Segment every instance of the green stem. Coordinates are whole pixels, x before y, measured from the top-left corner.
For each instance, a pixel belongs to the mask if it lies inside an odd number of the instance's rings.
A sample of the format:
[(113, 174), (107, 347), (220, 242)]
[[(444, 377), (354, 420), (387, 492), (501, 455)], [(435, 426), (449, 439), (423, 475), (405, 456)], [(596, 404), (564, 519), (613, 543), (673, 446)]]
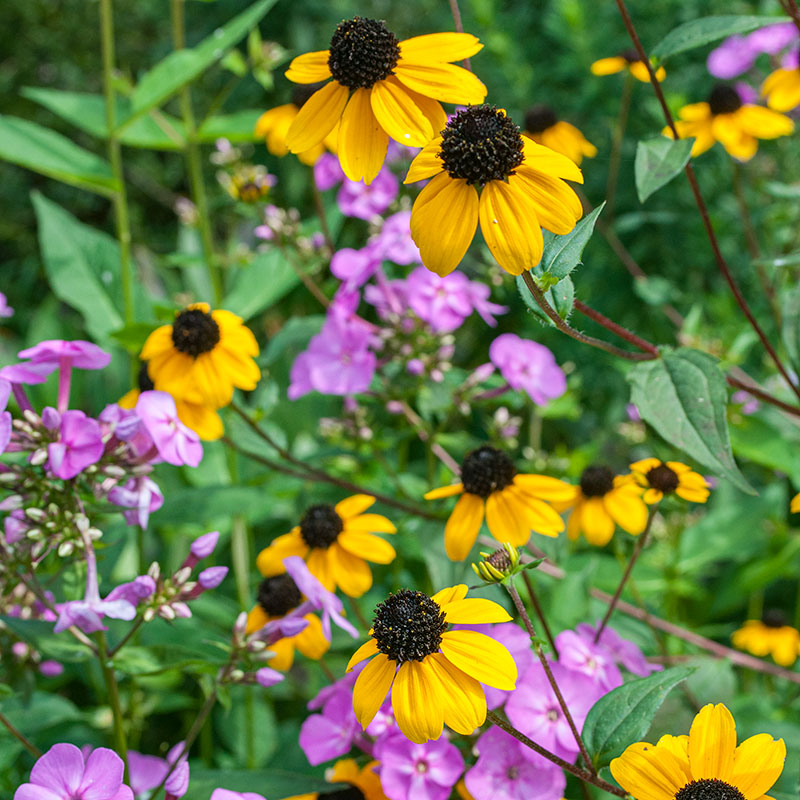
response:
[(114, 673), (113, 664), (108, 653), (107, 642), (103, 631), (99, 631), (96, 637), (98, 652), (98, 658), (107, 692), (108, 700), (111, 707), (113, 718), (113, 726), (116, 751), (123, 760), (125, 767), (125, 782), (128, 783), (127, 743), (121, 706), (118, 684)]
[(42, 756), (42, 752), (21, 733), (7, 718), (7, 717), (0, 712), (0, 722), (28, 751), (36, 760)]
[(609, 170), (606, 191), (606, 220), (609, 224), (613, 216), (615, 198), (618, 182), (622, 146), (629, 112), (633, 85), (633, 77), (630, 72), (626, 70), (617, 122), (612, 137), (612, 146), (609, 161)]

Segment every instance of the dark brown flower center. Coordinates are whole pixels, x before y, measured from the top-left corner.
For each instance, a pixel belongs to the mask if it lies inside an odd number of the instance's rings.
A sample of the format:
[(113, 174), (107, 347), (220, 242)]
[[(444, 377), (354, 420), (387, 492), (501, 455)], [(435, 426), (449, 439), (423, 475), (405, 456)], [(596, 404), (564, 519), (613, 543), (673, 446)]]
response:
[(393, 33), (387, 29), (383, 21), (358, 17), (343, 21), (338, 26), (330, 42), (328, 66), (334, 79), (339, 83), (351, 89), (370, 88), (377, 82), (391, 76), (400, 56), (399, 43)]
[(635, 48), (630, 48), (621, 52), (619, 55), (626, 60), (629, 64), (640, 62), (641, 58), (638, 52)]
[(309, 547), (326, 549), (335, 541), (343, 529), (343, 520), (335, 510), (334, 506), (327, 504), (318, 504), (308, 508), (300, 522), (301, 537)]
[(507, 115), (495, 107), (484, 104), (463, 109), (452, 115), (445, 128), (439, 157), (451, 178), (466, 180), (470, 184), (484, 185), (492, 180), (506, 180), (523, 161), (523, 140), (518, 128)]
[(675, 794), (675, 800), (745, 800), (744, 796), (740, 790), (733, 786), (718, 779), (712, 778), (692, 781), (681, 789)]
[(357, 786), (351, 785), (348, 788), (339, 790), (333, 792), (320, 794), (319, 797), (322, 800), (365, 800), (365, 796), (361, 790)]
[(258, 588), (257, 601), (264, 611), (271, 616), (283, 616), (301, 604), (302, 594), (289, 574), (284, 574), (267, 578), (261, 582)]
[(786, 615), (782, 610), (773, 608), (765, 610), (762, 616), (762, 622), (766, 627), (773, 628), (780, 628), (785, 626), (788, 624)]
[(186, 309), (178, 314), (172, 327), (172, 340), (176, 349), (195, 358), (201, 354), (211, 351), (220, 340), (220, 332), (218, 324), (209, 313), (197, 308), (195, 309)]
[(403, 589), (391, 595), (376, 607), (372, 633), (379, 651), (398, 663), (414, 660), (422, 661), (425, 657), (439, 651), (442, 635), (447, 629), (445, 615), (438, 604), (422, 592)]
[(465, 492), (477, 495), (485, 499), (495, 491), (500, 491), (508, 486), (512, 481), (516, 473), (516, 469), (512, 461), (507, 454), (495, 448), (488, 446), (483, 446), (467, 454), (461, 465), (461, 477)]
[(587, 498), (596, 497), (602, 497), (612, 490), (614, 485), (614, 473), (609, 467), (602, 465), (593, 465), (585, 469), (582, 474), (579, 482), (582, 494)]
[(679, 484), (679, 477), (670, 467), (663, 463), (647, 472), (646, 476), (649, 486), (660, 491), (665, 494), (669, 494), (675, 491)]
[(708, 102), (712, 115), (735, 112), (742, 107), (742, 101), (737, 91), (732, 87), (721, 84), (717, 84), (713, 89), (708, 99)]
[(148, 373), (147, 362), (142, 362), (138, 373), (137, 380), (138, 388), (140, 392), (150, 391), (154, 389), (154, 384)]
[(528, 109), (525, 115), (525, 131), (532, 133), (541, 133), (556, 124), (558, 120), (554, 111), (550, 106), (544, 105), (538, 105)]
[(511, 559), (508, 553), (505, 549), (501, 548), (492, 552), (490, 556), (486, 558), (486, 562), (499, 571), (504, 572), (511, 569), (512, 565)]

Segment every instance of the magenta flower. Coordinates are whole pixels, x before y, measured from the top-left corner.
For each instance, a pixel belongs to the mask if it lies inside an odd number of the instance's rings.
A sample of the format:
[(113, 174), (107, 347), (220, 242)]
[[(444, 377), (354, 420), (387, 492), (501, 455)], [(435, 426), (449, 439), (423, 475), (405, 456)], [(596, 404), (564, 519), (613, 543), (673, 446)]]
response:
[(363, 181), (355, 182), (345, 178), (337, 195), (337, 204), (344, 215), (365, 220), (370, 220), (380, 215), (391, 205), (399, 191), (399, 182), (392, 172), (384, 166), (373, 181), (367, 186)]
[(410, 228), (411, 210), (404, 210), (387, 217), (378, 236), (370, 243), (379, 259), (388, 260), (400, 265), (421, 264), (421, 257), (418, 248), (411, 237)]
[(4, 293), (0, 292), (0, 317), (7, 318), (14, 316), (14, 308), (9, 305), (8, 304), (6, 296)]
[(313, 171), (315, 183), (319, 191), (325, 191), (342, 182), (346, 178), (342, 170), (338, 158), (330, 153), (324, 153), (314, 164)]
[(566, 390), (566, 378), (563, 372), (558, 366), (552, 353), (547, 347), (531, 340), (523, 339), (515, 334), (508, 333), (498, 336), (492, 343), (489, 350), (490, 359), (498, 368), (505, 379), (513, 389), (526, 391), (536, 405), (546, 405), (549, 400), (563, 395)]
[(331, 260), (330, 267), (332, 274), (344, 283), (347, 289), (353, 289), (362, 286), (373, 274), (380, 265), (380, 261), (373, 248), (368, 246), (359, 250), (348, 248), (343, 248), (335, 253)]
[[(364, 299), (375, 308), (379, 317), (384, 320), (393, 315), (400, 316), (404, 314), (408, 304), (407, 281), (402, 279), (388, 280), (381, 278), (382, 272), (377, 270), (376, 275), (379, 279), (377, 285), (369, 284), (364, 288)], [(409, 322), (413, 330), (413, 323), (410, 319), (405, 321)]]
[(375, 756), (380, 762), (378, 769), (382, 788), (389, 800), (446, 800), (464, 770), (464, 761), (459, 750), (443, 736), (438, 739), (421, 744), (412, 743), (398, 732), (387, 736), (376, 743)]
[(84, 412), (77, 410), (68, 410), (61, 415), (59, 440), (48, 445), (48, 464), (55, 477), (65, 480), (73, 478), (87, 467), (98, 462), (104, 453), (104, 446), (100, 424), (95, 419), (87, 417)]
[(12, 426), (12, 417), (10, 412), (6, 409), (12, 386), (9, 381), (0, 378), (0, 407), (3, 411), (0, 411), (0, 454), (2, 454), (7, 448), (11, 438)]
[(360, 733), (361, 729), (353, 710), (351, 689), (343, 687), (326, 700), (321, 713), (310, 715), (302, 724), (299, 737), (299, 743), (311, 765), (315, 766), (348, 753)]
[(123, 515), (129, 525), (138, 525), (143, 529), (147, 528), (150, 514), (162, 507), (164, 500), (163, 496), (157, 484), (144, 474), (130, 479), (123, 486), (115, 486), (108, 495), (108, 500), (112, 503), (127, 509)]
[(174, 399), (169, 393), (158, 391), (141, 392), (136, 405), (136, 411), (158, 451), (160, 457), (168, 463), (178, 466), (185, 465), (196, 467), (203, 458), (203, 448), (197, 434), (182, 423), (178, 417)]
[(797, 40), (798, 34), (793, 23), (787, 22), (766, 26), (745, 36), (735, 35), (726, 39), (708, 55), (707, 68), (713, 76), (726, 80), (739, 76), (750, 69), (760, 54), (764, 53), (775, 55)]
[(588, 676), (607, 692), (623, 684), (622, 678), (612, 656), (604, 646), (596, 645), (591, 641), (571, 630), (564, 630), (555, 638), (555, 646), (558, 653), (558, 663), (567, 668), (581, 673)]
[(130, 784), (135, 796), (148, 792), (161, 785), (170, 767), (164, 759), (156, 756), (142, 754), (136, 751), (128, 750), (128, 759)]
[(211, 795), (210, 800), (266, 800), (262, 795), (251, 792), (240, 793), (222, 788), (216, 788)]
[(268, 688), (281, 682), (285, 679), (285, 675), (278, 671), (268, 667), (262, 667), (255, 672), (256, 681), (263, 687)]
[(188, 762), (188, 752), (185, 746), (185, 742), (181, 741), (172, 747), (167, 754), (166, 760), (170, 771), (164, 785), (165, 793), (165, 800), (176, 800), (184, 795), (188, 789), (190, 774), (190, 770)]
[(216, 548), (220, 535), (218, 531), (211, 531), (196, 538), (191, 544), (189, 554), (184, 561), (181, 567), (193, 567), (201, 560), (206, 558), (212, 554)]
[(58, 340), (47, 340), (39, 343), (18, 353), (18, 358), (29, 359), (31, 365), (47, 365), (51, 372), (65, 365), (85, 369), (104, 369), (110, 362), (111, 356), (96, 345), (87, 341), (77, 340), (72, 341)]
[(122, 759), (114, 752), (106, 748), (95, 748), (86, 760), (78, 747), (68, 743), (59, 743), (52, 747), (38, 759), (31, 771), (30, 782), (21, 785), (15, 792), (14, 800), (133, 800), (132, 790), (123, 784), (124, 765)]
[[(649, 663), (639, 648), (632, 642), (622, 638), (613, 628), (605, 627), (596, 646), (603, 648), (607, 655), (633, 674), (643, 677), (662, 669), (661, 665)], [(597, 628), (587, 623), (580, 623), (576, 628), (577, 634), (586, 641), (593, 643)]]
[(210, 590), (219, 586), (226, 576), (229, 570), (228, 566), (213, 566), (205, 569), (200, 572), (197, 577), (198, 585), (205, 590)]

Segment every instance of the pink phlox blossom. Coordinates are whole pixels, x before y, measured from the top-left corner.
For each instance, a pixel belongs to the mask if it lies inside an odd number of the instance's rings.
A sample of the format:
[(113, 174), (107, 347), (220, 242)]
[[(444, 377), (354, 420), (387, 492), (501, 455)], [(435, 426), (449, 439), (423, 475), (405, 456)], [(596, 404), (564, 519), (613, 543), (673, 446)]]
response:
[(266, 800), (262, 795), (252, 792), (246, 792), (242, 793), (222, 788), (216, 788), (211, 795), (210, 800)]
[[(364, 300), (375, 308), (380, 319), (385, 320), (392, 316), (399, 316), (403, 315), (409, 304), (407, 281), (403, 279), (388, 280), (384, 278), (377, 284), (368, 284), (364, 290)], [(412, 323), (411, 327), (413, 328), (413, 320), (407, 320)]]
[(169, 393), (158, 391), (141, 392), (136, 405), (136, 411), (157, 449), (160, 457), (165, 461), (176, 466), (186, 465), (196, 467), (203, 458), (203, 448), (198, 435), (184, 424), (178, 417), (174, 399)]
[(315, 163), (313, 169), (314, 181), (319, 191), (326, 191), (345, 180), (345, 176), (338, 159), (335, 155), (328, 153), (323, 153)]
[(110, 362), (111, 356), (95, 344), (81, 340), (66, 341), (62, 340), (46, 340), (19, 352), (18, 357), (22, 359), (28, 359), (32, 366), (46, 365), (52, 371), (66, 364), (70, 366), (85, 369), (104, 369)]
[(143, 600), (151, 596), (156, 591), (156, 584), (153, 578), (148, 575), (137, 576), (133, 581), (121, 584), (113, 589), (107, 596), (106, 601), (125, 600), (132, 605), (136, 606)]
[(11, 439), (12, 427), (12, 418), (11, 414), (7, 409), (8, 400), (11, 392), (11, 383), (7, 380), (0, 378), (0, 418), (0, 454), (4, 453)]
[(127, 509), (123, 515), (129, 525), (138, 525), (143, 529), (147, 528), (150, 514), (156, 511), (162, 507), (164, 500), (163, 496), (157, 484), (144, 474), (130, 479), (123, 485), (114, 487), (109, 493), (108, 500), (112, 503)]
[(17, 509), (11, 511), (4, 519), (4, 531), (7, 544), (13, 544), (23, 539), (32, 526), (22, 509)]
[(229, 570), (228, 566), (213, 566), (205, 569), (200, 572), (197, 577), (197, 584), (205, 590), (213, 589), (220, 585), (226, 576)]
[(315, 766), (348, 753), (362, 730), (353, 711), (352, 692), (346, 688), (342, 688), (326, 700), (321, 713), (310, 715), (302, 724), (299, 737), (299, 743), (311, 765)]
[(9, 305), (8, 304), (6, 295), (0, 291), (0, 317), (7, 318), (11, 317), (15, 314), (14, 308)]
[(327, 701), (336, 694), (345, 689), (352, 691), (354, 685), (361, 668), (367, 663), (363, 661), (361, 664), (357, 664), (354, 668), (332, 684), (324, 686), (307, 704), (308, 710), (316, 710), (322, 708)]
[(385, 163), (392, 164), (405, 161), (409, 162), (420, 152), (421, 148), (404, 145), (392, 139), (389, 139)]
[(411, 237), (410, 228), (411, 210), (401, 210), (387, 217), (381, 228), (380, 232), (371, 242), (371, 248), (376, 257), (382, 260), (388, 260), (400, 265), (422, 264), (419, 249)]
[[(624, 639), (612, 628), (605, 626), (597, 645), (605, 650), (609, 656), (631, 673), (642, 677), (646, 677), (653, 672), (663, 669), (661, 665), (648, 662), (640, 649), (634, 642)], [(587, 623), (580, 623), (576, 628), (577, 634), (586, 641), (594, 642), (597, 626), (593, 626)]]
[(334, 253), (330, 265), (331, 273), (344, 283), (345, 287), (351, 290), (362, 286), (374, 273), (381, 264), (381, 260), (374, 247), (369, 245), (359, 250), (351, 248), (343, 248)]
[(490, 345), (489, 354), (491, 360), (500, 371), (503, 377), (513, 389), (526, 391), (536, 405), (546, 405), (549, 400), (563, 395), (566, 390), (566, 377), (556, 362), (552, 352), (545, 346), (533, 341), (521, 338), (515, 334), (508, 333), (499, 335)]
[(754, 64), (759, 55), (763, 53), (774, 55), (790, 45), (797, 40), (798, 34), (793, 23), (787, 22), (766, 26), (744, 36), (736, 35), (727, 38), (708, 55), (707, 66), (710, 73), (716, 77), (727, 80), (738, 76), (749, 70)]
[(218, 531), (211, 531), (196, 538), (192, 543), (190, 547), (190, 551), (183, 563), (182, 567), (193, 567), (201, 560), (206, 558), (212, 554), (216, 548), (220, 535)]
[(188, 762), (188, 750), (185, 746), (185, 742), (181, 741), (174, 745), (167, 754), (166, 760), (171, 770), (164, 785), (165, 793), (165, 800), (176, 800), (184, 795), (188, 789), (190, 774), (190, 768)]
[(135, 797), (152, 790), (161, 785), (167, 773), (169, 766), (165, 759), (155, 756), (142, 754), (136, 751), (128, 750), (128, 760), (130, 783)]
[(377, 741), (397, 730), (396, 724), (392, 709), (391, 702), (387, 700), (382, 705), (371, 722), (364, 731), (367, 735)]
[(399, 188), (399, 182), (389, 168), (383, 167), (373, 181), (368, 186), (363, 181), (355, 182), (345, 178), (337, 194), (337, 204), (344, 215), (365, 220), (370, 220), (386, 211), (398, 194)]
[(555, 645), (558, 652), (558, 663), (567, 668), (581, 673), (588, 676), (599, 684), (606, 693), (622, 684), (622, 677), (611, 655), (605, 647), (596, 645), (572, 630), (565, 630), (556, 636)]
[(269, 667), (262, 667), (256, 671), (255, 675), (257, 683), (263, 687), (268, 688), (281, 682), (285, 679), (285, 674)]
[(64, 480), (73, 478), (86, 468), (98, 462), (105, 450), (100, 424), (94, 419), (86, 416), (84, 412), (77, 410), (69, 410), (62, 413), (59, 434), (59, 440), (48, 445), (48, 465), (55, 476)]

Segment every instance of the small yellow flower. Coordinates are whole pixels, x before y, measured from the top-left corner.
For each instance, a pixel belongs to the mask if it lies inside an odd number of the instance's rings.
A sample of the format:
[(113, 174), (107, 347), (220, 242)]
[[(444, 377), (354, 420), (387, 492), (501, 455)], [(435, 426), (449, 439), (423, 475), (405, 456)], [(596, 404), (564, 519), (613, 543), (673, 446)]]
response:
[(791, 513), (796, 513), (800, 512), (800, 492), (792, 498), (790, 505), (790, 509)]
[[(365, 800), (388, 800), (383, 792), (379, 777), (376, 771), (379, 762), (373, 760), (360, 767), (354, 759), (341, 759), (325, 772), (325, 779), (330, 783), (345, 783), (355, 788)], [(284, 800), (318, 800), (321, 796), (323, 800), (328, 794), (340, 794), (336, 792), (322, 794), (316, 792), (289, 797)]]
[(613, 776), (622, 788), (638, 800), (760, 800), (778, 779), (783, 769), (786, 753), (785, 741), (762, 733), (747, 739), (737, 746), (735, 720), (723, 704), (707, 704), (695, 717), (688, 736), (663, 735), (656, 745), (640, 742), (630, 745), (619, 758), (612, 760), (610, 767)]
[(348, 671), (365, 659), (373, 658), (360, 673), (353, 688), (353, 709), (363, 729), (369, 725), (390, 691), (393, 712), (399, 728), (408, 739), (417, 743), (439, 738), (445, 724), (458, 733), (469, 735), (486, 720), (486, 701), (482, 683), (504, 690), (514, 690), (517, 676), (516, 664), (507, 649), (489, 636), (470, 630), (447, 630), (451, 624), (477, 624), (509, 621), (511, 617), (500, 605), (485, 599), (466, 599), (467, 585), (461, 584), (441, 591), (430, 597), (421, 592), (402, 589), (377, 606), (369, 640), (356, 651), (347, 666)]
[(777, 664), (786, 667), (791, 667), (795, 662), (800, 654), (800, 631), (786, 624), (783, 614), (778, 611), (766, 613), (762, 620), (747, 620), (743, 626), (732, 634), (732, 642), (736, 648), (747, 651), (758, 657), (764, 657), (770, 655)]
[[(627, 70), (639, 81), (649, 83), (650, 77), (646, 66), (635, 49), (629, 49), (616, 56), (603, 58), (593, 62), (590, 68), (592, 73), (599, 76), (614, 74)], [(656, 71), (656, 78), (660, 83), (667, 76), (663, 67), (658, 67)]]
[(800, 105), (800, 68), (792, 69), (777, 69), (766, 78), (761, 87), (761, 94), (766, 97), (767, 104), (771, 109), (781, 112), (789, 111)]
[(372, 534), (377, 533), (394, 534), (396, 527), (383, 515), (363, 513), (375, 503), (375, 498), (364, 493), (344, 499), (335, 505), (318, 504), (307, 509), (299, 524), (288, 533), (278, 537), (257, 556), (257, 567), (265, 577), (284, 573), (283, 558), (296, 555), (306, 559), (308, 569), (329, 592), (339, 587), (349, 597), (359, 597), (372, 587), (372, 574), (368, 562), (390, 564), (397, 554), (390, 543)]
[(276, 182), (275, 176), (268, 173), (265, 167), (261, 165), (251, 165), (241, 167), (231, 174), (224, 172), (217, 173), (219, 182), (232, 198), (248, 204), (253, 204), (263, 200), (267, 197), (270, 189)]
[[(690, 155), (696, 156), (705, 152), (717, 142), (721, 143), (729, 154), (740, 161), (748, 161), (756, 153), (759, 139), (771, 139), (790, 134), (794, 128), (794, 122), (784, 115), (765, 107), (742, 103), (738, 93), (733, 87), (718, 84), (712, 91), (707, 102), (690, 104), (680, 108), (679, 119), (675, 124), (680, 138), (696, 138)], [(670, 128), (664, 128), (663, 133), (673, 139), (673, 134)]]
[(656, 458), (650, 457), (630, 464), (632, 476), (636, 483), (645, 489), (643, 499), (646, 504), (658, 503), (665, 495), (674, 494), (690, 502), (705, 503), (709, 495), (709, 484), (702, 475), (691, 470), (689, 466), (676, 461), (663, 462)]
[(461, 482), (435, 489), (425, 494), (425, 499), (431, 500), (456, 495), (461, 495), (445, 526), (445, 549), (450, 560), (461, 561), (467, 557), (476, 539), (485, 516), (490, 533), (501, 543), (507, 542), (514, 546), (521, 546), (527, 543), (532, 531), (544, 535), (554, 537), (564, 529), (564, 521), (550, 504), (567, 501), (574, 496), (574, 488), (561, 480), (543, 475), (518, 473), (511, 459), (504, 452), (489, 446), (483, 446), (467, 454), (461, 465)]
[(528, 110), (525, 115), (524, 135), (536, 142), (556, 152), (560, 153), (579, 165), (584, 156), (591, 158), (597, 155), (597, 148), (587, 140), (578, 128), (563, 120), (559, 120), (551, 107), (544, 105), (539, 105)]
[(476, 37), (465, 33), (435, 33), (399, 41), (382, 21), (356, 17), (340, 23), (334, 33), (328, 50), (311, 52), (295, 57), (285, 76), (294, 83), (309, 84), (332, 79), (307, 100), (289, 127), (285, 142), (292, 153), (302, 153), (318, 145), (339, 124), (337, 151), (343, 171), (352, 180), (370, 183), (378, 173), (385, 159), (389, 136), (403, 145), (422, 147), (445, 126), (446, 115), (440, 103), (473, 104), (483, 102), (487, 88), (472, 73), (452, 63), (475, 55), (483, 46)]

